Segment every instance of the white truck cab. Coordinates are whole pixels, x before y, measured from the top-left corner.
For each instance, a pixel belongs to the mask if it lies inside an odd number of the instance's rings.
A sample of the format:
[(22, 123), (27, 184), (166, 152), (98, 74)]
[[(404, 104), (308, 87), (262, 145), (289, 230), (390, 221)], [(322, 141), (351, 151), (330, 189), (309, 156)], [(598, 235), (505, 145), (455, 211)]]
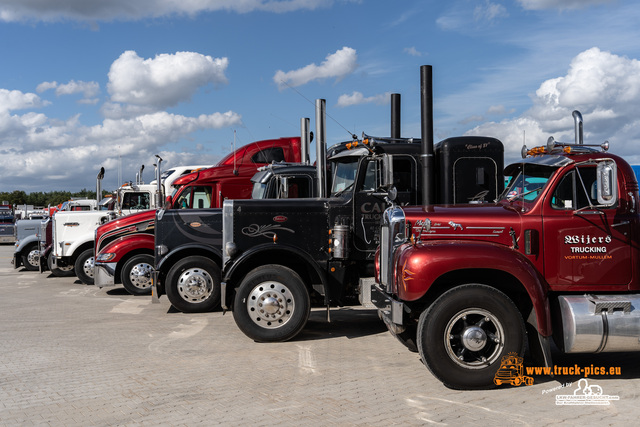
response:
[[(71, 212), (58, 212), (53, 216), (52, 236), (53, 244), (52, 249), (51, 264), (52, 268), (68, 268), (73, 266), (76, 275), (84, 284), (93, 285), (94, 251), (95, 230), (98, 226), (115, 218), (155, 208), (163, 202), (163, 194), (170, 194), (173, 189), (170, 185), (157, 185), (162, 158), (158, 157), (158, 163), (156, 167), (156, 185), (145, 184), (141, 181), (142, 167), (135, 183), (130, 182), (123, 185), (116, 191), (114, 203), (112, 209), (104, 209), (104, 203), (98, 203), (99, 210)], [(104, 174), (103, 169), (97, 179), (97, 194), (101, 196), (101, 181)]]

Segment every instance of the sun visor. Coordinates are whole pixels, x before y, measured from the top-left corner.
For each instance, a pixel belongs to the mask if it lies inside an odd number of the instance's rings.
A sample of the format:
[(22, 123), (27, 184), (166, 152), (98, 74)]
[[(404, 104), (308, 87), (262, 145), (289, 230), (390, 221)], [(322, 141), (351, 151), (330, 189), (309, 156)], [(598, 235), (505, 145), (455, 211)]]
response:
[(346, 150), (339, 153), (329, 158), (330, 161), (342, 158), (355, 157), (361, 157), (365, 156), (369, 154), (369, 150), (363, 147), (361, 147), (351, 150)]

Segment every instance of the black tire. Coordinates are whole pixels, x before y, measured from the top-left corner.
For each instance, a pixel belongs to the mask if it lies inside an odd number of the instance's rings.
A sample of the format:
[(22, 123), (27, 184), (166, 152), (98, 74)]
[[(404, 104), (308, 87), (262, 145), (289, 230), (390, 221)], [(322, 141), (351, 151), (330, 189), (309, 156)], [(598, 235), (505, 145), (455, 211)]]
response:
[(74, 268), (76, 275), (84, 284), (89, 285), (94, 285), (94, 274), (93, 270), (94, 266), (94, 249), (90, 248), (83, 251), (76, 259), (74, 264)]
[(171, 303), (177, 310), (187, 313), (194, 313), (211, 311), (220, 304), (220, 285), (221, 279), (220, 268), (215, 262), (208, 258), (200, 256), (190, 256), (181, 260), (171, 267), (167, 276), (165, 287), (166, 295)]
[(70, 277), (75, 276), (74, 266), (63, 266), (65, 267), (60, 266), (56, 268), (52, 268), (52, 260), (53, 254), (49, 254), (47, 261), (48, 268), (53, 275), (57, 277)]
[(31, 271), (39, 271), (39, 262), (40, 254), (37, 243), (33, 243), (26, 247), (21, 253), (22, 264), (26, 270)]
[(243, 333), (257, 342), (280, 342), (289, 340), (298, 334), (305, 326), (310, 314), (310, 300), (309, 293), (299, 275), (294, 271), (286, 267), (277, 265), (267, 265), (256, 268), (246, 275), (236, 292), (234, 302), (233, 314), (235, 322)]
[(151, 295), (151, 290), (154, 267), (154, 258), (152, 255), (144, 254), (138, 254), (129, 259), (122, 267), (121, 276), (121, 281), (125, 289), (132, 295)]
[(449, 388), (458, 389), (483, 389), (495, 387), (494, 380), (503, 356), (512, 353), (522, 356), (524, 352), (526, 334), (522, 317), (514, 303), (502, 292), (489, 286), (477, 284), (468, 284), (453, 288), (442, 295), (420, 316), (417, 339), (418, 349), (422, 360), (432, 373)]

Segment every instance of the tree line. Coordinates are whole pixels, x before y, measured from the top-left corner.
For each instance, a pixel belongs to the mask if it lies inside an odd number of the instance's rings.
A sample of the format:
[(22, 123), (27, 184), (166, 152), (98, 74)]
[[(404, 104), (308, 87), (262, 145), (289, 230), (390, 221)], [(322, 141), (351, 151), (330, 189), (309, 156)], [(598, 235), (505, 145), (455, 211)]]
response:
[[(54, 206), (74, 198), (82, 198), (95, 199), (96, 195), (96, 190), (91, 191), (84, 188), (77, 192), (62, 191), (40, 192), (32, 192), (28, 194), (23, 191), (16, 190), (12, 192), (0, 192), (0, 202), (8, 201), (11, 205), (31, 205), (41, 207)], [(103, 192), (103, 195), (109, 193)]]

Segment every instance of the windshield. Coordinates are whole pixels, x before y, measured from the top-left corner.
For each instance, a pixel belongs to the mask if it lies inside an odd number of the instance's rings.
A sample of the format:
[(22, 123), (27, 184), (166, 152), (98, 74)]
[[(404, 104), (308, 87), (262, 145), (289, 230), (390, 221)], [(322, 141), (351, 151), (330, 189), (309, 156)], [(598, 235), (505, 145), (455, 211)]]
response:
[(504, 177), (509, 181), (501, 199), (511, 202), (518, 200), (526, 202), (532, 202), (536, 200), (541, 193), (550, 178), (556, 170), (556, 168), (545, 166), (531, 165), (522, 166), (514, 170), (514, 175)]
[(164, 182), (165, 179), (175, 172), (175, 170), (174, 169), (170, 169), (163, 172), (162, 172), (160, 177), (162, 182)]
[(266, 198), (267, 184), (260, 183), (258, 182), (254, 182), (252, 192), (252, 199), (262, 199)]
[(349, 162), (340, 162), (334, 164), (334, 171), (332, 183), (331, 195), (335, 196), (352, 188), (355, 182), (358, 164), (358, 159), (356, 158)]

